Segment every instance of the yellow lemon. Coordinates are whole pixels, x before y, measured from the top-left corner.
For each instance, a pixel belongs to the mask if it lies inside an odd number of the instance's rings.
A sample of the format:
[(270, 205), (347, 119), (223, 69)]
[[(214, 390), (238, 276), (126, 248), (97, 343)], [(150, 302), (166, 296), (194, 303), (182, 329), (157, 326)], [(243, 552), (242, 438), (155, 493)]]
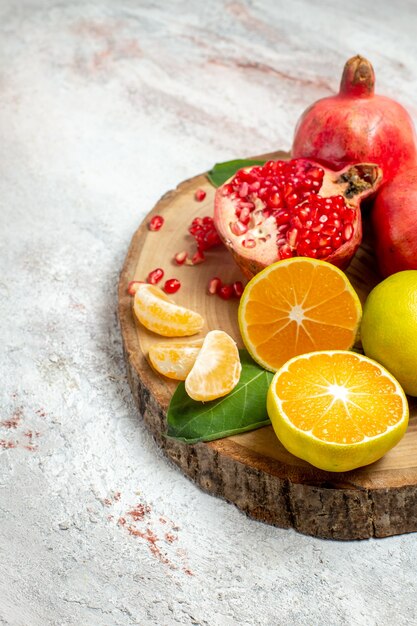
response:
[(365, 354), (379, 362), (391, 372), (399, 382), (407, 394), (417, 397), (417, 270), (405, 270), (390, 276), (377, 285), (370, 293), (365, 303), (361, 327), (361, 339)]

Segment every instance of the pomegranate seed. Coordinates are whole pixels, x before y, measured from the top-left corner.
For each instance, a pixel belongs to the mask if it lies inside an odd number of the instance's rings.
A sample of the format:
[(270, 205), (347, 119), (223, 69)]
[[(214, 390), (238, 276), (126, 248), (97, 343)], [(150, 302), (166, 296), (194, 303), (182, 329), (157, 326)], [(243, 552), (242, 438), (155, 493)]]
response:
[(341, 212), (341, 218), (346, 222), (350, 222), (351, 224), (354, 220), (355, 216), (355, 211), (352, 209), (345, 207)]
[(249, 208), (243, 208), (240, 213), (239, 217), (239, 221), (243, 224), (246, 225), (249, 223), (251, 214)]
[(282, 201), (279, 193), (275, 191), (274, 193), (271, 193), (268, 199), (268, 205), (274, 208), (278, 208), (282, 205)]
[(180, 251), (182, 252), (178, 252), (174, 257), (175, 262), (179, 265), (183, 265), (186, 260), (188, 256), (188, 253), (185, 251)]
[(256, 242), (255, 240), (251, 238), (246, 238), (242, 243), (243, 247), (248, 248), (248, 249), (253, 248), (256, 246)]
[(232, 285), (235, 297), (240, 298), (242, 295), (244, 289), (243, 285), (241, 281), (235, 281)]
[(127, 291), (129, 295), (135, 295), (136, 292), (140, 284), (144, 284), (144, 282), (142, 281), (130, 281), (128, 285)]
[(337, 228), (333, 225), (331, 224), (327, 224), (322, 228), (321, 233), (324, 235), (329, 236), (333, 235), (337, 232)]
[(207, 292), (211, 295), (215, 295), (219, 290), (222, 286), (222, 282), (220, 278), (216, 277), (213, 277), (209, 282), (207, 288)]
[(331, 237), (329, 236), (321, 236), (318, 241), (319, 248), (320, 247), (324, 247), (329, 246), (329, 245), (331, 241)]
[(278, 226), (283, 224), (287, 225), (289, 221), (290, 217), (289, 212), (286, 210), (281, 210), (276, 214), (275, 218)]
[(237, 236), (240, 236), (246, 233), (248, 229), (247, 225), (246, 225), (239, 221), (237, 221), (230, 224), (230, 228), (233, 234)]
[(201, 189), (197, 189), (195, 193), (195, 200), (199, 202), (203, 201), (205, 199), (206, 195), (206, 191), (200, 188)]
[(343, 233), (343, 237), (345, 241), (346, 241), (350, 240), (353, 234), (353, 228), (352, 224), (347, 224), (344, 226)]
[(297, 215), (295, 215), (292, 220), (292, 226), (296, 227), (298, 229), (302, 229), (303, 227), (303, 225), (300, 219)]
[(203, 235), (202, 242), (202, 249), (206, 250), (212, 247), (219, 245), (220, 241), (217, 231), (213, 229), (208, 231)]
[(291, 228), (287, 233), (286, 237), (287, 237), (288, 244), (293, 248), (296, 246), (298, 236), (298, 232), (297, 228)]
[(304, 221), (308, 220), (310, 213), (310, 209), (307, 207), (298, 209), (298, 216), (300, 220)]
[(343, 242), (341, 235), (337, 234), (332, 237), (332, 245), (333, 249), (337, 249)]
[(316, 233), (321, 231), (323, 227), (323, 224), (319, 222), (320, 223), (318, 223), (311, 227), (311, 230)]
[(198, 248), (202, 250), (206, 250), (210, 248), (221, 244), (222, 243), (215, 228), (213, 218), (209, 216), (205, 216), (204, 218), (195, 218), (188, 229), (190, 234), (195, 238)]
[(217, 293), (222, 299), (227, 300), (228, 300), (233, 296), (234, 292), (233, 286), (229, 284), (225, 284), (220, 287)]
[(205, 257), (203, 253), (200, 249), (197, 249), (196, 253), (193, 256), (190, 263), (188, 263), (188, 258), (186, 262), (186, 263), (192, 265), (196, 265), (201, 263), (205, 261)]
[(159, 215), (155, 215), (150, 221), (148, 225), (148, 227), (150, 231), (157, 231), (161, 229), (164, 223), (164, 219), (163, 217)]
[(180, 289), (181, 285), (180, 281), (176, 278), (172, 278), (167, 280), (164, 285), (164, 291), (169, 294), (171, 294), (175, 293)]
[(147, 281), (149, 284), (156, 285), (163, 278), (164, 274), (164, 270), (161, 268), (156, 268), (156, 269), (152, 271), (148, 274)]
[(289, 258), (293, 256), (293, 253), (291, 248), (288, 244), (284, 244), (279, 250), (279, 258), (282, 259)]
[(317, 252), (317, 258), (322, 259), (326, 258), (332, 254), (334, 250), (329, 246), (321, 248)]
[(247, 196), (249, 191), (249, 187), (247, 182), (243, 182), (239, 190), (239, 195), (242, 199), (243, 198)]

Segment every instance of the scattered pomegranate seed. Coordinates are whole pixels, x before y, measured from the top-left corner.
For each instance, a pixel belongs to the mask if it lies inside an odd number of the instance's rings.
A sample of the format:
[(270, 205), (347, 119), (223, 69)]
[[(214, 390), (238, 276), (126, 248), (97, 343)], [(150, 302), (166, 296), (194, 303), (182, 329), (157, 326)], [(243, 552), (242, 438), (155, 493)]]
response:
[(180, 289), (181, 285), (180, 281), (176, 278), (172, 278), (167, 280), (164, 285), (164, 291), (169, 294), (171, 294), (175, 293)]
[(214, 295), (218, 292), (222, 285), (222, 283), (221, 279), (217, 277), (213, 277), (209, 282), (207, 287), (207, 291), (210, 295)]
[(129, 295), (134, 296), (140, 284), (143, 284), (143, 281), (130, 281), (128, 285), (127, 291)]
[(220, 245), (222, 243), (215, 228), (213, 218), (209, 216), (205, 216), (204, 218), (197, 217), (192, 222), (188, 230), (193, 237), (195, 238), (198, 248), (203, 251), (215, 246)]
[(225, 284), (220, 287), (217, 293), (221, 298), (225, 300), (229, 300), (234, 294), (234, 290), (232, 285), (228, 284)]
[(197, 189), (195, 193), (195, 200), (199, 202), (203, 201), (205, 199), (206, 195), (206, 191), (200, 188), (201, 189)]
[(201, 249), (197, 249), (196, 253), (193, 256), (191, 260), (187, 259), (186, 262), (187, 265), (196, 265), (201, 263), (205, 261), (205, 257)]
[(150, 231), (157, 231), (161, 229), (164, 223), (164, 219), (163, 217), (159, 215), (155, 215), (150, 221), (148, 225), (148, 227)]
[(188, 253), (185, 251), (180, 251), (182, 252), (178, 252), (174, 257), (175, 262), (179, 265), (183, 265), (187, 258), (188, 257)]
[(235, 281), (232, 285), (235, 297), (240, 298), (242, 295), (244, 289), (243, 285), (241, 281)]
[(147, 282), (150, 284), (155, 285), (163, 278), (164, 274), (164, 270), (161, 268), (156, 268), (156, 269), (150, 272), (147, 278)]

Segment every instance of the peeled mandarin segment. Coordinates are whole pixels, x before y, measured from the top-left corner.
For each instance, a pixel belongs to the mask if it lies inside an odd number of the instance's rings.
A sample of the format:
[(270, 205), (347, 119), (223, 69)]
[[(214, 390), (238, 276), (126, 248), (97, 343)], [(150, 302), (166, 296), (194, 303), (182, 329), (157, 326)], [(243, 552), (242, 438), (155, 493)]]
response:
[(408, 405), (404, 392), (393, 376), (377, 363), (364, 356), (346, 351), (324, 351), (294, 357), (275, 374), (268, 393), (268, 411), (275, 431), (284, 446), (295, 455), (322, 469), (330, 471), (346, 471), (371, 463), (380, 458), (399, 441), (404, 434), (408, 423)]
[(206, 335), (202, 347), (192, 368), (185, 381), (185, 388), (188, 395), (193, 399), (199, 401), (209, 401), (226, 395), (233, 390), (239, 381), (241, 370), (241, 366), (238, 349), (233, 339), (226, 333), (222, 331), (211, 331)]
[(140, 323), (148, 329), (162, 336), (173, 337), (189, 336), (198, 333), (203, 327), (204, 321), (201, 315), (191, 310), (176, 304), (159, 288), (155, 286), (147, 284), (140, 284), (134, 296), (133, 307), (136, 316)]
[(242, 296), (239, 309), (239, 325), (244, 343), (254, 359), (265, 368), (274, 371), (280, 368), (289, 358), (312, 351), (349, 349), (355, 342), (362, 311), (359, 299), (345, 274), (339, 269), (324, 261), (299, 257), (295, 257), (274, 263), (252, 278), (246, 287)]
[(152, 345), (149, 350), (149, 360), (151, 364), (157, 372), (169, 378), (177, 380), (185, 380), (192, 368), (203, 343), (203, 339), (192, 342), (174, 342)]

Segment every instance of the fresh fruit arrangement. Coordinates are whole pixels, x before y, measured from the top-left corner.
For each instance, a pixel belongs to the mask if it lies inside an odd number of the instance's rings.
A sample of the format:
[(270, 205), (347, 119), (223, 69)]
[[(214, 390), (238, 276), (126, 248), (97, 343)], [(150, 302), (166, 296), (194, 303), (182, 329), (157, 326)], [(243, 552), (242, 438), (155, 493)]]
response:
[[(396, 445), (407, 429), (409, 412), (406, 394), (417, 396), (417, 252), (413, 197), (417, 196), (417, 152), (414, 128), (408, 113), (395, 101), (374, 94), (375, 75), (371, 63), (359, 55), (346, 63), (338, 95), (315, 102), (302, 116), (296, 128), (291, 160), (239, 161), (215, 165), (208, 178), (217, 187), (212, 215), (196, 216), (187, 229), (197, 249), (172, 251), (173, 266), (198, 266), (226, 247), (247, 281), (223, 282), (220, 261), (204, 290), (206, 296), (240, 300), (237, 319), (244, 350), (239, 350), (233, 337), (181, 303), (181, 281), (175, 277), (166, 278), (164, 267), (148, 268), (145, 280), (132, 280), (128, 287), (137, 321), (150, 332), (166, 339), (152, 344), (147, 358), (157, 374), (180, 381), (169, 406), (167, 436), (191, 443), (216, 439), (271, 424), (286, 450), (321, 469), (332, 472), (348, 471), (374, 462)], [(363, 307), (345, 272), (362, 241), (362, 219), (367, 219), (382, 280), (370, 293)], [(153, 215), (147, 226), (155, 235), (165, 227), (164, 215)], [(193, 191), (194, 203), (204, 202), (208, 192), (200, 188)], [(362, 217), (361, 202), (367, 198), (366, 211)], [(197, 334), (197, 340), (182, 339)]]

